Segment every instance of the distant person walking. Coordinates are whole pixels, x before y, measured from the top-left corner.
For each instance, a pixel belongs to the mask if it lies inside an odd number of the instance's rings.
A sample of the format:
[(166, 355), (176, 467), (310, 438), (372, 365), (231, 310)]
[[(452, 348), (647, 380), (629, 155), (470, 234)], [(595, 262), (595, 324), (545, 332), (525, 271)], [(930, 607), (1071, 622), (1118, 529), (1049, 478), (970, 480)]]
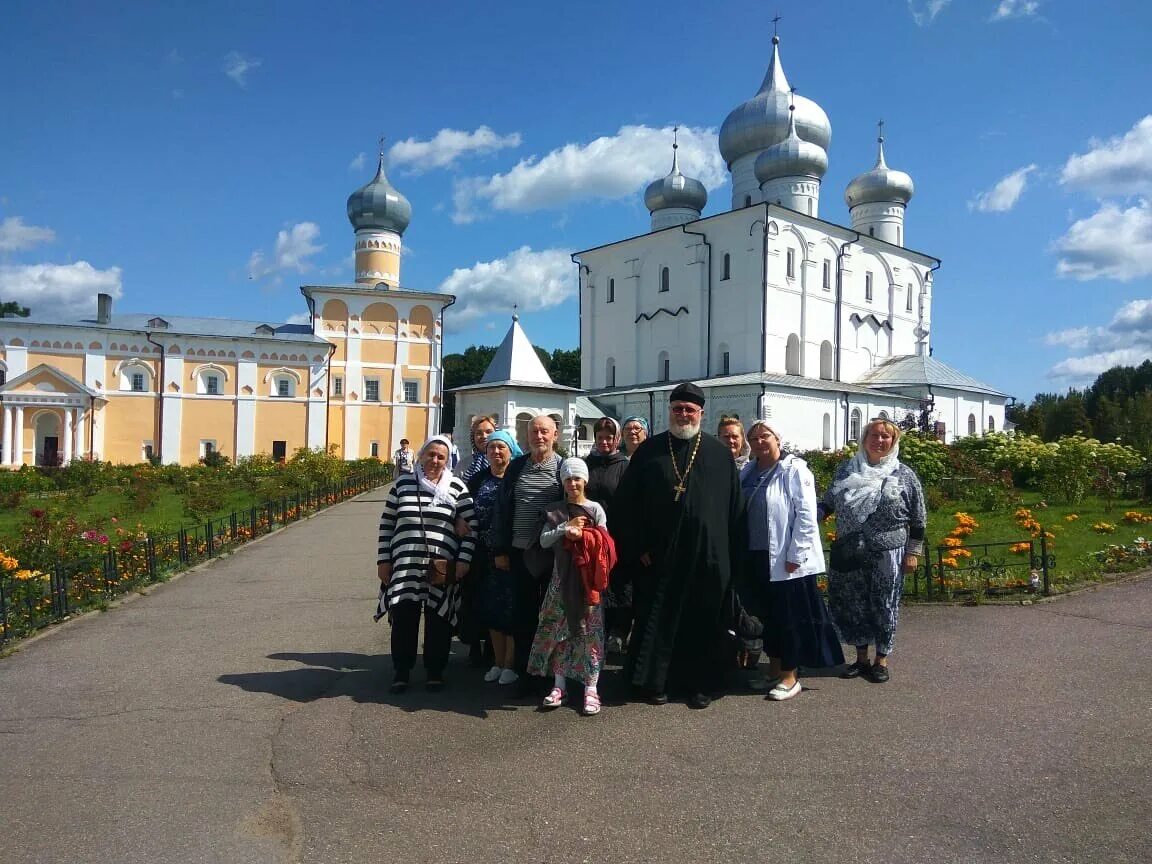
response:
[(410, 441), (406, 438), (402, 438), (400, 444), (400, 448), (394, 452), (393, 461), (398, 475), (409, 474), (413, 473), (416, 455), (410, 446)]

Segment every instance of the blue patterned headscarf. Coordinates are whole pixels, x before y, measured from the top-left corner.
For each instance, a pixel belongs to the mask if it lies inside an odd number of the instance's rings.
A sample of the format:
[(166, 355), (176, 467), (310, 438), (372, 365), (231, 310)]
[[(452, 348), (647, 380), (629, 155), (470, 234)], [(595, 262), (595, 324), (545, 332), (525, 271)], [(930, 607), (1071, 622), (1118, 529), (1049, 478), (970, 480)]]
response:
[(646, 439), (652, 436), (648, 420), (642, 416), (636, 415), (627, 417), (620, 423), (621, 437), (621, 442), (619, 448), (620, 452), (626, 452), (623, 432), (624, 428), (631, 422), (635, 422), (641, 425), (644, 430)]
[(516, 458), (523, 455), (523, 452), (514, 438), (508, 431), (501, 429), (492, 433), (487, 439), (486, 446), (495, 441), (503, 443), (508, 447), (511, 453), (511, 458)]

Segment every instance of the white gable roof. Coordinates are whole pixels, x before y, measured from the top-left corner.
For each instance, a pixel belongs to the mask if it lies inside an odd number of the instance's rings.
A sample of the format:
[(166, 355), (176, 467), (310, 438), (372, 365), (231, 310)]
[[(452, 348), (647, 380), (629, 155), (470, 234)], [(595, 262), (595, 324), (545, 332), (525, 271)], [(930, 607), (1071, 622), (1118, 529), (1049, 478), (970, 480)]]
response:
[(511, 326), (481, 380), (480, 384), (494, 384), (510, 382), (516, 382), (520, 384), (555, 386), (535, 350), (520, 325), (518, 315), (514, 315)]

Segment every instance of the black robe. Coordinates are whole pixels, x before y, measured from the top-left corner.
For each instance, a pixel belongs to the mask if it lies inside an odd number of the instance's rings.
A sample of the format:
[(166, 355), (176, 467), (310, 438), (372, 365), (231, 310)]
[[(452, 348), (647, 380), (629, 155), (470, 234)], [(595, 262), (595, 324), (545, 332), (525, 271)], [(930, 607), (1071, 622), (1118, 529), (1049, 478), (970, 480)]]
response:
[(717, 688), (724, 675), (726, 631), (733, 626), (729, 590), (747, 548), (743, 496), (731, 451), (716, 439), (704, 432), (681, 499), (675, 500), (677, 481), (669, 451), (669, 442), (682, 474), (695, 440), (683, 441), (664, 432), (643, 442), (632, 457), (622, 479), (614, 502), (623, 554), (634, 560), (647, 552), (652, 566), (638, 568), (635, 585), (636, 622), (630, 645), (627, 672), (633, 686), (661, 693), (671, 684), (697, 692)]

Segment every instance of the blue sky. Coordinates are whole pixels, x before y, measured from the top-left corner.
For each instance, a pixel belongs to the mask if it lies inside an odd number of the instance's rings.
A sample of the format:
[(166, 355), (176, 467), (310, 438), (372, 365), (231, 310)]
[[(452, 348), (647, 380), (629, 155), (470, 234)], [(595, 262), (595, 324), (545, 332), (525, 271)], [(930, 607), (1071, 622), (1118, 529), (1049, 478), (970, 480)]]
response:
[(833, 130), (820, 216), (846, 224), (843, 188), (874, 161), (875, 121), (884, 117), (888, 164), (911, 173), (917, 188), (906, 219), (906, 243), (945, 262), (936, 279), (933, 340), (937, 357), (1021, 398), (1085, 383), (1109, 365), (1152, 357), (1152, 180), (1152, 5), (1140, 0), (890, 0), (868, 3), (810, 0), (555, 4), (534, 2), (420, 4), (328, 2), (66, 3), (9, 1), (0, 35), (0, 295), (51, 312), (93, 309), (96, 291), (112, 291), (119, 310), (283, 321), (304, 311), (299, 284), (352, 281), (352, 233), (345, 214), (346, 197), (374, 173), (378, 135), (388, 135), (389, 177), (413, 204), (401, 279), (406, 288), (457, 292), (462, 301), (449, 312), (448, 351), (500, 340), (516, 301), (529, 336), (544, 347), (576, 347), (575, 273), (569, 253), (646, 231), (643, 186), (668, 171), (670, 126), (682, 126), (682, 165), (710, 187), (709, 214), (724, 209), (730, 195), (714, 138), (727, 113), (757, 90), (770, 58), (771, 17), (779, 13), (783, 65), (793, 87), (825, 108)]

